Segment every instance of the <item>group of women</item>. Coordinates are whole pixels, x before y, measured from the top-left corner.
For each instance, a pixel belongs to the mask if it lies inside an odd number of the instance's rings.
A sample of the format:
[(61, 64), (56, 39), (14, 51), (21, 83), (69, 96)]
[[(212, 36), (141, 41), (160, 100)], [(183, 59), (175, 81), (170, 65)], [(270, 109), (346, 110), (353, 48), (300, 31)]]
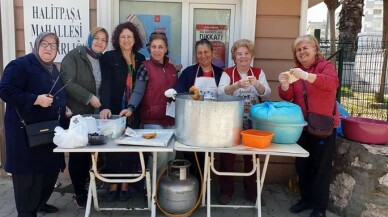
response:
[[(131, 22), (118, 24), (113, 33), (112, 40), (113, 50), (103, 53), (109, 41), (109, 34), (104, 28), (96, 27), (91, 30), (86, 45), (77, 47), (66, 55), (62, 62), (60, 73), (54, 63), (60, 39), (53, 33), (42, 33), (38, 36), (32, 53), (10, 62), (5, 69), (0, 85), (0, 96), (7, 104), (5, 120), (7, 155), (5, 169), (12, 174), (18, 216), (36, 216), (38, 211), (55, 212), (56, 208), (47, 204), (59, 172), (65, 168), (63, 154), (53, 153), (54, 144), (33, 148), (29, 148), (25, 131), (16, 110), (16, 108), (27, 123), (31, 123), (60, 118), (62, 126), (66, 127), (66, 121), (71, 115), (84, 114), (99, 114), (100, 118), (106, 119), (113, 115), (126, 116), (128, 126), (132, 128), (162, 129), (174, 127), (174, 118), (166, 115), (166, 105), (173, 100), (176, 93), (188, 92), (191, 86), (196, 86), (205, 98), (214, 99), (220, 94), (234, 95), (245, 99), (245, 111), (243, 121), (243, 128), (248, 129), (252, 127), (247, 115), (250, 106), (268, 99), (271, 93), (264, 71), (259, 68), (250, 66), (254, 56), (254, 43), (245, 39), (237, 40), (231, 49), (231, 53), (235, 66), (226, 69), (222, 69), (212, 64), (213, 50), (211, 42), (205, 39), (197, 41), (195, 45), (195, 54), (197, 63), (184, 69), (179, 78), (176, 68), (168, 59), (168, 41), (166, 35), (160, 31), (152, 33), (146, 46), (151, 55), (149, 61), (137, 51), (143, 47), (138, 30)], [(297, 67), (290, 72), (300, 80), (291, 84), (288, 73), (279, 73), (279, 93), (281, 98), (299, 104), (306, 115), (303, 96), (302, 81), (310, 98), (309, 110), (324, 114), (331, 114), (338, 81), (334, 67), (320, 56), (318, 42), (311, 36), (304, 36), (296, 39), (292, 47)], [(327, 207), (331, 158), (334, 148), (335, 134), (323, 140), (312, 137), (308, 132), (303, 132), (299, 144), (311, 153), (309, 158), (295, 160), (301, 188), (301, 200), (289, 210), (295, 214), (309, 208), (314, 209), (310, 216), (324, 216)], [(75, 201), (79, 207), (85, 207), (87, 195), (86, 182), (90, 165), (90, 155), (80, 153), (71, 153), (69, 159), (69, 172), (74, 187)], [(106, 169), (113, 173), (136, 172), (138, 158), (136, 154), (123, 153), (106, 155)], [(234, 190), (233, 176), (220, 179), (220, 193), (218, 200), (220, 204), (230, 203)], [(117, 199), (124, 201), (129, 199), (129, 185), (120, 183), (110, 185), (108, 199), (112, 201)], [(244, 178), (243, 182), (247, 200), (256, 201), (256, 174)], [(220, 171), (233, 171), (236, 156), (232, 154), (220, 154)], [(173, 156), (165, 155), (158, 158), (158, 165), (163, 168)], [(251, 171), (253, 161), (248, 157), (244, 157), (244, 171)], [(54, 84), (54, 91), (66, 87), (55, 96), (49, 94)], [(188, 153), (183, 153), (185, 158), (193, 160), (193, 156)], [(201, 161), (203, 168), (203, 155)]]

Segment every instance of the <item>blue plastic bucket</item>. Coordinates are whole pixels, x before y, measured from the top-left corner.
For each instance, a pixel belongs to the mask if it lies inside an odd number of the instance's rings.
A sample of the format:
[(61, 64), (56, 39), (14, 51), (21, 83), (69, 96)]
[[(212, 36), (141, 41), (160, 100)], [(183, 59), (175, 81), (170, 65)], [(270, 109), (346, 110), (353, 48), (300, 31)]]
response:
[(255, 129), (273, 132), (275, 134), (272, 140), (272, 143), (287, 144), (289, 144), (296, 143), (300, 137), (302, 133), (303, 129), (303, 127), (307, 125), (307, 121), (301, 124), (278, 124), (266, 122), (262, 122), (252, 121), (254, 130)]

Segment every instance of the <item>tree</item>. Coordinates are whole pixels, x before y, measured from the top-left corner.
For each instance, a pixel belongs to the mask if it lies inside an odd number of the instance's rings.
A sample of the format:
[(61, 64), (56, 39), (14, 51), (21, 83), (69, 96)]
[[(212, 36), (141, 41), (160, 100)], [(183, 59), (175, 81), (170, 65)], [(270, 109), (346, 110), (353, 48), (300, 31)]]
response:
[(346, 48), (348, 49), (343, 51), (348, 54), (344, 60), (347, 61), (354, 61), (355, 57), (355, 46), (354, 46), (357, 42), (358, 33), (360, 33), (362, 25), (362, 18), (363, 14), (364, 0), (340, 0), (342, 7), (339, 16), (340, 18), (338, 23), (339, 35), (339, 42), (342, 44), (347, 44)]

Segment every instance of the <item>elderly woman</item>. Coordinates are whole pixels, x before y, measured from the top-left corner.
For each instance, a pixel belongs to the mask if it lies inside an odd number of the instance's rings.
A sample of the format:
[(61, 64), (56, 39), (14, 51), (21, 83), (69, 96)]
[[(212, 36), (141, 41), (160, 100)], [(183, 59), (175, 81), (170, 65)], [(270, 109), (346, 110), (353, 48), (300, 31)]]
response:
[[(102, 67), (101, 107), (100, 118), (105, 119), (109, 118), (112, 114), (119, 115), (125, 115), (128, 110), (129, 102), (133, 92), (138, 71), (141, 64), (146, 58), (138, 52), (143, 46), (137, 27), (133, 24), (129, 22), (125, 22), (118, 25), (113, 32), (112, 43), (114, 50), (105, 52), (101, 59)], [(107, 153), (106, 164), (106, 170), (110, 173), (133, 173), (137, 170), (136, 166), (139, 161), (138, 153)], [(121, 201), (127, 201), (130, 196), (128, 183), (122, 183), (121, 188), (116, 184), (111, 184), (107, 200), (112, 202), (118, 198)], [(134, 129), (140, 128), (140, 108), (132, 115), (127, 120), (127, 126)]]
[[(307, 114), (305, 97), (303, 93), (305, 88), (308, 99), (308, 111), (330, 116), (333, 116), (333, 106), (336, 101), (336, 90), (339, 84), (336, 70), (330, 61), (326, 61), (320, 54), (320, 47), (318, 41), (311, 35), (306, 35), (296, 38), (292, 45), (292, 50), (296, 67), (288, 72), (280, 72), (279, 79), (280, 84), (278, 88), (280, 97), (285, 100), (293, 102), (301, 107), (305, 117)], [(324, 139), (320, 139), (310, 135), (307, 131), (303, 131), (301, 136), (297, 143), (310, 153), (309, 158), (296, 158), (295, 162), (297, 173), (299, 177), (299, 183), (301, 200), (290, 208), (290, 213), (299, 213), (307, 209), (314, 208), (309, 217), (321, 217), (326, 216), (326, 212), (329, 196), (329, 183), (332, 164), (332, 157), (335, 146), (335, 142), (336, 130), (334, 129), (332, 135)], [(338, 110), (335, 106), (336, 111), (334, 117), (335, 121), (334, 126), (338, 126), (339, 120)], [(296, 77), (291, 84), (290, 75)]]
[(30, 147), (27, 139), (26, 130), (21, 120), (22, 118), (28, 124), (58, 119), (62, 122), (65, 114), (67, 97), (65, 91), (60, 91), (63, 86), (62, 82), (58, 78), (60, 74), (57, 68), (53, 63), (58, 51), (59, 41), (58, 37), (53, 33), (49, 32), (45, 32), (38, 35), (31, 53), (10, 62), (6, 67), (0, 83), (0, 97), (6, 104), (6, 113), (4, 119), (6, 139), (6, 155), (5, 170), (12, 174), (16, 206), (18, 216), (37, 216), (37, 211), (55, 212), (59, 209), (51, 205), (46, 204), (51, 195), (59, 173), (65, 168), (64, 156), (63, 153), (53, 153), (53, 150), (56, 146), (52, 143), (35, 147)]
[[(69, 52), (64, 58), (61, 65), (62, 80), (70, 85), (66, 87), (69, 97), (68, 106), (75, 115), (82, 114), (96, 114), (101, 104), (99, 97), (99, 92), (101, 84), (101, 74), (100, 57), (107, 46), (108, 38), (108, 33), (103, 27), (95, 27), (90, 32), (86, 46), (79, 46)], [(89, 176), (89, 171), (91, 163), (91, 158), (89, 153), (69, 153), (69, 173), (74, 189), (75, 195), (74, 197), (76, 205), (80, 208), (84, 208), (86, 205), (87, 197), (86, 182)]]
[[(226, 69), (221, 78), (218, 90), (221, 93), (236, 96), (244, 99), (245, 103), (243, 122), (243, 129), (250, 129), (252, 125), (251, 121), (248, 119), (249, 107), (269, 98), (271, 90), (266, 79), (265, 73), (262, 69), (250, 66), (254, 56), (254, 43), (246, 39), (241, 39), (233, 43), (231, 50), (232, 59), (235, 61), (235, 66)], [(223, 205), (229, 203), (234, 192), (234, 181), (232, 176), (225, 176), (220, 183), (220, 194), (218, 198), (218, 202)], [(244, 178), (243, 181), (246, 197), (249, 200), (255, 202), (257, 196), (256, 175), (254, 174)], [(229, 172), (233, 171), (236, 154), (220, 154), (220, 171)], [(249, 172), (253, 169), (252, 157), (248, 155), (244, 155), (244, 172)]]

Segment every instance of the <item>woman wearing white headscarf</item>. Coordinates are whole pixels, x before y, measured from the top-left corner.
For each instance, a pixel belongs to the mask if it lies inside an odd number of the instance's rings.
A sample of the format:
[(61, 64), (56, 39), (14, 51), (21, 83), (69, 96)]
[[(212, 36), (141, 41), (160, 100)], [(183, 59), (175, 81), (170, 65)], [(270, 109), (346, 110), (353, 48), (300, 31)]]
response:
[[(6, 67), (0, 83), (0, 97), (6, 104), (6, 113), (4, 119), (6, 138), (6, 155), (5, 170), (12, 174), (16, 207), (18, 213), (18, 217), (36, 217), (38, 211), (55, 212), (59, 209), (46, 203), (51, 195), (59, 173), (65, 168), (64, 156), (63, 153), (54, 153), (53, 150), (56, 146), (52, 143), (47, 144), (35, 147), (30, 147), (28, 143), (26, 131), (17, 111), (27, 124), (60, 119), (61, 123), (65, 114), (67, 97), (65, 91), (59, 91), (64, 86), (60, 80), (55, 82), (60, 74), (53, 62), (57, 54), (57, 50), (59, 43), (59, 39), (54, 33), (44, 32), (39, 35), (36, 39), (32, 53), (16, 59), (10, 62)], [(52, 88), (52, 93), (59, 92), (54, 96), (49, 94)]]

